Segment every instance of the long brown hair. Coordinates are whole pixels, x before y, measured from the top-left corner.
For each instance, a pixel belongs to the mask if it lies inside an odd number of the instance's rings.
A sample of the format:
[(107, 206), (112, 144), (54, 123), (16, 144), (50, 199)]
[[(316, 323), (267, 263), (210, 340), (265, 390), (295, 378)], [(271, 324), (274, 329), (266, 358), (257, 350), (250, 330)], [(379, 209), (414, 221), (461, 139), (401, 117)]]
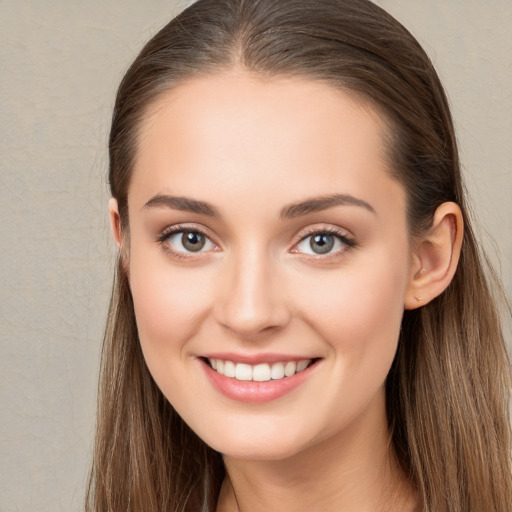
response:
[[(174, 19), (147, 43), (126, 74), (118, 90), (111, 128), (109, 181), (113, 197), (117, 199), (124, 233), (128, 233), (127, 194), (142, 120), (160, 95), (193, 76), (215, 73), (236, 66), (264, 76), (297, 76), (320, 80), (364, 98), (383, 113), (389, 124), (387, 137), (392, 173), (406, 188), (409, 226), (412, 234), (419, 234), (430, 226), (435, 209), (445, 201), (455, 201), (462, 209), (465, 227), (461, 259), (453, 281), (445, 292), (422, 308), (404, 313), (398, 351), (386, 383), (388, 417), (394, 450), (401, 466), (417, 489), (425, 512), (505, 512), (512, 504), (511, 447), (509, 416), (510, 367), (495, 304), (484, 269), (485, 260), (474, 238), (466, 206), (454, 130), (446, 96), (430, 60), (412, 35), (386, 12), (367, 0), (199, 0)], [(87, 511), (214, 511), (224, 471), (220, 455), (204, 444), (183, 422), (151, 379), (139, 345), (132, 299), (124, 267), (119, 263), (115, 279), (103, 349), (95, 450), (87, 500)]]

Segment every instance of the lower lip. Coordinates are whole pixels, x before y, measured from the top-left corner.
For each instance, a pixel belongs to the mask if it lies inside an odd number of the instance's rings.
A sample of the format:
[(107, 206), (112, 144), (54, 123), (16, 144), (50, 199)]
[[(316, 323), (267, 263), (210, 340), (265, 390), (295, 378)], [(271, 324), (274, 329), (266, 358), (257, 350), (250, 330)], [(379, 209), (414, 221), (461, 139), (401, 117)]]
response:
[(295, 389), (303, 383), (312, 373), (318, 362), (312, 364), (304, 370), (289, 377), (261, 382), (249, 381), (240, 381), (234, 378), (227, 377), (214, 370), (204, 361), (200, 360), (206, 374), (210, 382), (214, 388), (225, 396), (233, 400), (249, 403), (255, 403), (268, 402), (279, 398)]

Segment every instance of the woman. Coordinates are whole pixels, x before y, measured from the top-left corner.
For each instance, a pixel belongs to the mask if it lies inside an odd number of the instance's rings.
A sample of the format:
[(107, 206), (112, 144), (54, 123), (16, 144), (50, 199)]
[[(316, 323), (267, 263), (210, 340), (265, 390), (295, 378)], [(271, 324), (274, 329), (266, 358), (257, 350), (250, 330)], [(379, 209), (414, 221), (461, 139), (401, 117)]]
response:
[(509, 366), (497, 315), (467, 214), (452, 123), (444, 92), (430, 61), (413, 37), (394, 19), (367, 0), (200, 0), (172, 21), (148, 43), (127, 72), (118, 91), (110, 138), (110, 217), (120, 255), (103, 351), (96, 445), (87, 509), (91, 510), (222, 511), (503, 511), (511, 509), (512, 491), (508, 413)]

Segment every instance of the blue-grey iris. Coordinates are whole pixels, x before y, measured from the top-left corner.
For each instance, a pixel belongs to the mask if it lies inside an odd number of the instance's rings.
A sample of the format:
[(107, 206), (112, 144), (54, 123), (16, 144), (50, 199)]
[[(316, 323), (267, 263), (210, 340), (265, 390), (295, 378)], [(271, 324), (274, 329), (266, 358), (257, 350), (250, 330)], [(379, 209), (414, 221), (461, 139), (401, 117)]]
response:
[(329, 252), (332, 250), (335, 241), (333, 235), (323, 234), (319, 234), (312, 236), (310, 242), (310, 246), (313, 251), (318, 254), (324, 254)]
[(189, 251), (193, 252), (197, 252), (201, 250), (204, 246), (206, 242), (205, 236), (200, 233), (191, 231), (185, 231), (182, 236), (182, 241), (183, 247)]

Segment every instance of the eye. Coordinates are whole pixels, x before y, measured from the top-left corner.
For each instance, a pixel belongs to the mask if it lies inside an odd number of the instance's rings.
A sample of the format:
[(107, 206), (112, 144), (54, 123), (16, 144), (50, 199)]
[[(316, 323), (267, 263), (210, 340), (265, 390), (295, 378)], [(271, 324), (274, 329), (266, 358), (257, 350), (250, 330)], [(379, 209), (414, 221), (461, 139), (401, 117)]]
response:
[(171, 251), (178, 253), (197, 253), (210, 251), (216, 248), (215, 244), (203, 233), (198, 230), (178, 228), (166, 233), (164, 232), (160, 240), (160, 241), (168, 246)]
[(343, 234), (336, 231), (317, 231), (302, 238), (299, 243), (295, 246), (293, 252), (297, 252), (310, 255), (321, 256), (339, 252), (355, 246), (355, 242)]

